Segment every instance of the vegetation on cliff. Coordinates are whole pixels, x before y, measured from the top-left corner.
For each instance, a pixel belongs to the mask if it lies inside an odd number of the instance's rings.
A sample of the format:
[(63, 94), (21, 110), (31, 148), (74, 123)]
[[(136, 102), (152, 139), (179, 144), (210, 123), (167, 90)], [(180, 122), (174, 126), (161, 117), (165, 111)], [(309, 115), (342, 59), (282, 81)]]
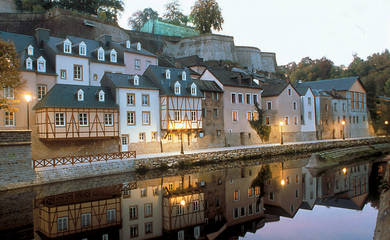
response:
[(265, 124), (264, 119), (263, 121), (264, 110), (260, 109), (260, 108), (257, 102), (255, 105), (258, 117), (253, 119), (254, 120), (249, 120), (250, 125), (256, 132), (262, 141), (262, 142), (266, 142), (270, 139), (269, 138), (271, 131), (271, 127)]

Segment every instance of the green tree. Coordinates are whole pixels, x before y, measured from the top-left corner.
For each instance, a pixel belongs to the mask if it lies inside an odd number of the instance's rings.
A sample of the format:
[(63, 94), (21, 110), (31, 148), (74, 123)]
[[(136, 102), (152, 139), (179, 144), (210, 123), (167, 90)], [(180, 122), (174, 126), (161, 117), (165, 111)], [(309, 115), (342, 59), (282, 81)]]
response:
[(191, 11), (190, 18), (196, 29), (200, 31), (201, 34), (207, 33), (211, 33), (212, 27), (214, 30), (221, 31), (224, 20), (222, 16), (221, 10), (216, 0), (197, 0)]
[(269, 165), (268, 164), (266, 165), (261, 167), (261, 168), (258, 174), (251, 184), (252, 187), (260, 187), (260, 194), (259, 199), (265, 195), (265, 184), (268, 180), (272, 179), (272, 172)]
[[(0, 86), (5, 87), (16, 88), (21, 85), (21, 82), (18, 69), (19, 69), (19, 60), (13, 43), (0, 40)], [(14, 106), (13, 106), (16, 102), (13, 100), (8, 99), (1, 95), (0, 100), (0, 109), (7, 109), (13, 111)]]
[(133, 14), (128, 20), (128, 25), (134, 30), (135, 30), (139, 31), (146, 22), (151, 19), (157, 19), (159, 16), (158, 12), (153, 10), (152, 8), (146, 8), (142, 11), (140, 10), (134, 13)]
[(163, 16), (163, 20), (169, 23), (176, 25), (185, 25), (187, 24), (189, 20), (188, 17), (183, 14), (181, 8), (180, 9), (180, 4), (178, 0), (172, 0), (172, 1), (165, 5), (165, 12)]
[(271, 127), (267, 125), (265, 125), (263, 118), (264, 112), (259, 106), (257, 102), (255, 105), (258, 115), (257, 119), (249, 120), (250, 125), (256, 132), (262, 141), (262, 142), (266, 142), (270, 139), (269, 138), (271, 131)]

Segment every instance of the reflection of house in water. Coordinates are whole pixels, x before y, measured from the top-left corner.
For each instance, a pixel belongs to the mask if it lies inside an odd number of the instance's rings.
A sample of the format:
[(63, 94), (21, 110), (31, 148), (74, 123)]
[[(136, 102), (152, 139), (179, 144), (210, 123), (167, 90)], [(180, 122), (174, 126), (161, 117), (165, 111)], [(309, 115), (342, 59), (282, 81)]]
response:
[(120, 198), (121, 188), (118, 184), (117, 186), (99, 188), (56, 195), (35, 200), (34, 209), (34, 229), (37, 235), (42, 239), (101, 239), (105, 240), (112, 239), (119, 239), (119, 230), (121, 226), (121, 200)]
[(317, 187), (322, 184), (321, 183), (321, 178), (318, 177), (310, 172), (306, 167), (302, 167), (302, 203), (300, 207), (301, 209), (312, 210), (318, 197), (321, 196), (321, 188)]

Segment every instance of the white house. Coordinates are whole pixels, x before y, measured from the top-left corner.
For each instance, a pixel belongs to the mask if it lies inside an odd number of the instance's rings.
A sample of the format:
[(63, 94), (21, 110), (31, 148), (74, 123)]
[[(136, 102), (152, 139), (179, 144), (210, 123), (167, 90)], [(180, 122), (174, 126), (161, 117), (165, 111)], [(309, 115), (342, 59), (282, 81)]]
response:
[(300, 140), (307, 141), (313, 140), (317, 139), (316, 132), (316, 115), (315, 96), (311, 88), (310, 87), (308, 88), (296, 88), (296, 89), (300, 95), (301, 101), (300, 100), (301, 110), (301, 127), (302, 139)]

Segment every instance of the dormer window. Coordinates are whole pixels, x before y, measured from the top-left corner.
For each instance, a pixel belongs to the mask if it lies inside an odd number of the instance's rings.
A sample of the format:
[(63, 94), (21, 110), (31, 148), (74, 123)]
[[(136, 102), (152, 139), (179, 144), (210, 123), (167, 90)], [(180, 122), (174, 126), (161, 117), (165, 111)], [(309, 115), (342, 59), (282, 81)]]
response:
[(140, 76), (136, 75), (134, 77), (134, 85), (137, 86), (139, 85), (139, 77)]
[(72, 52), (72, 44), (70, 40), (68, 39), (67, 38), (64, 42), (64, 53), (66, 53), (71, 54)]
[(131, 47), (131, 44), (130, 40), (126, 40), (126, 48), (130, 49), (129, 48)]
[(34, 47), (31, 45), (29, 45), (27, 49), (27, 52), (28, 56), (33, 56), (34, 54)]
[(32, 60), (29, 56), (26, 60), (26, 69), (28, 70), (32, 70), (33, 66), (32, 65)]
[(185, 82), (186, 78), (186, 72), (184, 70), (182, 73), (182, 80), (184, 80)]
[(46, 60), (41, 56), (40, 56), (37, 61), (37, 71), (40, 72), (46, 72)]
[(103, 90), (100, 90), (99, 93), (99, 102), (104, 102), (105, 100), (105, 94)]
[(79, 46), (79, 55), (84, 56), (86, 56), (87, 48), (85, 43), (83, 42), (81, 42)]
[(192, 83), (191, 88), (191, 94), (192, 96), (196, 96), (197, 92), (197, 87), (195, 83)]
[(141, 51), (141, 43), (139, 41), (137, 44), (137, 50), (140, 51)]
[(78, 101), (84, 101), (84, 91), (81, 89), (80, 88), (77, 92), (77, 97)]
[(171, 73), (169, 69), (167, 69), (165, 73), (166, 77), (166, 79), (170, 79), (170, 75)]
[(115, 49), (112, 49), (110, 53), (110, 60), (111, 62), (116, 63), (117, 61), (117, 53)]
[(98, 50), (98, 60), (100, 61), (104, 61), (104, 57), (105, 59), (104, 54), (104, 50), (101, 46)]
[(174, 86), (174, 92), (176, 95), (180, 95), (181, 91), (181, 86), (179, 82), (176, 82)]

